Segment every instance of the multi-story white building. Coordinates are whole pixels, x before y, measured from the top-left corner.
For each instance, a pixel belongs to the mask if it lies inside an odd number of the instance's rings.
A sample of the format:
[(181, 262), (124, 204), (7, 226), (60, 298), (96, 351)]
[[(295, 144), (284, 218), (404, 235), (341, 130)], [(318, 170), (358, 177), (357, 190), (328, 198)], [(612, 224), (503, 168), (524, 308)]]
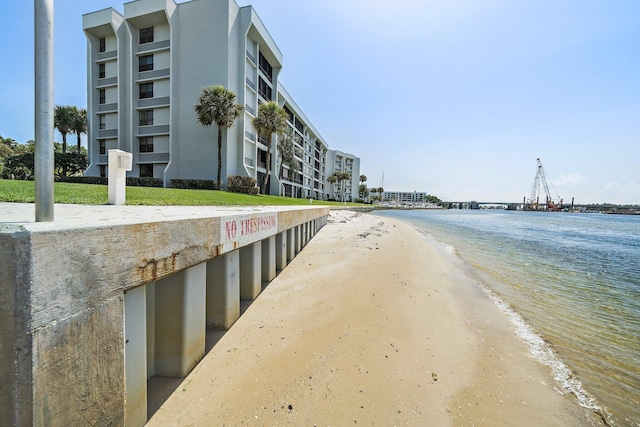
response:
[(326, 183), (327, 193), (325, 198), (330, 199), (342, 200), (342, 192), (344, 189), (344, 201), (355, 201), (359, 196), (360, 158), (350, 154), (335, 150), (328, 150), (327, 155), (327, 169), (326, 178), (337, 172), (346, 172), (351, 175), (351, 179), (339, 184), (332, 184)]
[(399, 204), (416, 204), (425, 203), (427, 195), (427, 192), (402, 192), (384, 191), (382, 194), (382, 201), (395, 202)]
[(259, 104), (274, 100), (286, 109), (291, 127), (298, 137), (299, 169), (289, 181), (288, 166), (280, 165), (276, 140), (272, 144), (270, 193), (301, 197), (326, 198), (327, 154), (329, 147), (278, 80), (284, 57), (251, 5), (240, 8), (233, 0), (194, 0), (178, 4), (173, 0), (135, 0), (124, 4), (124, 14), (110, 8), (83, 15), (83, 27), (88, 43), (88, 136), (89, 165), (86, 176), (107, 176), (107, 150), (117, 148), (133, 153), (133, 169), (128, 176), (161, 178), (166, 186), (171, 186), (171, 179), (217, 179), (217, 127), (205, 128), (197, 123), (193, 107), (202, 88), (211, 85), (221, 85), (237, 94), (236, 102), (245, 106), (245, 113), (223, 135), (222, 158), (222, 180), (231, 175), (256, 177), (260, 185), (265, 176), (266, 144), (253, 130), (251, 122), (257, 113)]

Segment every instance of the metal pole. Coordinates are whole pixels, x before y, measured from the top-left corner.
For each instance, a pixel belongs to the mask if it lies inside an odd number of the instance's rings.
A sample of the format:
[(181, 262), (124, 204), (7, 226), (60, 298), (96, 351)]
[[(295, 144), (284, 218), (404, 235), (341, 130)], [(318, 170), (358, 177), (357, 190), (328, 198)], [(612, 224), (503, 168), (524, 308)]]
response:
[(53, 96), (54, 80), (53, 76), (54, 52), (54, 9), (53, 0), (34, 0), (34, 20), (35, 28), (34, 32), (35, 48), (35, 157), (34, 161), (35, 183), (35, 222), (49, 222), (54, 220), (54, 202), (53, 193), (54, 171), (54, 101)]

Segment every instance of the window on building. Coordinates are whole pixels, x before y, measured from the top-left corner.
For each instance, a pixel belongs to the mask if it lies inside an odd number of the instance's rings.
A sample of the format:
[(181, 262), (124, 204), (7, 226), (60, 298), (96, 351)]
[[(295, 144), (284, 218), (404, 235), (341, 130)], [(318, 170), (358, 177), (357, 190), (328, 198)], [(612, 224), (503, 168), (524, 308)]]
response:
[(102, 64), (99, 64), (99, 77), (100, 79), (105, 78), (106, 72), (106, 67), (104, 63), (100, 63)]
[(147, 55), (139, 57), (139, 72), (154, 70), (154, 59), (153, 55)]
[(259, 77), (259, 81), (258, 90), (260, 95), (264, 98), (268, 100), (272, 100), (272, 88), (268, 85), (266, 81)]
[(259, 54), (259, 67), (262, 72), (269, 80), (270, 81), (272, 81), (273, 77), (272, 78), (273, 70), (271, 65), (268, 61), (263, 55), (261, 51)]
[(153, 125), (153, 110), (149, 109), (150, 110), (143, 110), (139, 111), (139, 125), (142, 126)]
[(154, 29), (153, 27), (150, 27), (146, 28), (140, 29), (139, 39), (139, 43), (141, 44), (150, 43), (154, 41)]
[(139, 85), (139, 98), (141, 99), (152, 98), (153, 96), (153, 82), (149, 83), (143, 83)]
[(153, 137), (140, 137), (139, 140), (139, 152), (142, 153), (150, 153), (154, 151), (154, 141)]
[(104, 89), (99, 89), (99, 104), (105, 104), (106, 102), (106, 90)]
[(105, 117), (105, 116), (106, 115), (102, 114), (98, 116), (99, 118), (99, 129), (101, 129), (101, 130), (106, 128)]
[(103, 155), (106, 154), (106, 141), (104, 140), (100, 140), (99, 143), (99, 154)]
[(153, 177), (153, 164), (140, 164), (139, 167), (139, 176), (142, 177)]
[(106, 177), (106, 169), (107, 169), (106, 165), (100, 165), (99, 168), (99, 173), (100, 177)]
[(257, 163), (258, 167), (266, 168), (266, 162), (267, 152), (260, 149), (258, 149), (258, 156)]
[(105, 37), (101, 37), (99, 40), (99, 52), (105, 52), (106, 50), (106, 39)]
[(287, 115), (290, 122), (293, 123), (294, 123), (294, 116), (293, 114), (287, 106), (285, 106), (283, 107)]

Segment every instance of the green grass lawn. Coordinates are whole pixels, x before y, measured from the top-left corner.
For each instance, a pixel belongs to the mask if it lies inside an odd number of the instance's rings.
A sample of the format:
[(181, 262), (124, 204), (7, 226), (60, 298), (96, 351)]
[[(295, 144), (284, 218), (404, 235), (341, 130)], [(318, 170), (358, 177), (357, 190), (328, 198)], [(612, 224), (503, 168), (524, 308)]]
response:
[[(191, 190), (164, 188), (138, 187), (126, 187), (126, 205), (180, 205), (184, 206), (211, 205), (225, 206), (270, 205), (309, 205), (309, 200), (275, 196), (251, 195), (212, 190)], [(65, 183), (56, 182), (54, 186), (54, 203), (105, 205), (108, 200), (108, 186), (100, 185)], [(0, 180), (0, 202), (10, 202), (35, 203), (35, 183), (32, 181)], [(313, 204), (326, 205), (345, 206), (340, 202), (314, 201)], [(347, 206), (364, 206), (356, 203), (347, 203)]]

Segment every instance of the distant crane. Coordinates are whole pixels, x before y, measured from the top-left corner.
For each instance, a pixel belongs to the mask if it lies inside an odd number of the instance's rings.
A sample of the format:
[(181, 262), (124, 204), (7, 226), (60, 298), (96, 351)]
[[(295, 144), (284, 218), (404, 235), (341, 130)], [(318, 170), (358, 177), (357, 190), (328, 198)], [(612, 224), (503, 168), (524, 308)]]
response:
[[(540, 158), (537, 158), (537, 169), (530, 197), (526, 204), (526, 210), (543, 210), (558, 211), (562, 209), (563, 199), (556, 193), (556, 199), (554, 200), (551, 195), (544, 170)], [(543, 186), (546, 198), (546, 202), (542, 205), (539, 203), (540, 189), (540, 185), (541, 181)]]

